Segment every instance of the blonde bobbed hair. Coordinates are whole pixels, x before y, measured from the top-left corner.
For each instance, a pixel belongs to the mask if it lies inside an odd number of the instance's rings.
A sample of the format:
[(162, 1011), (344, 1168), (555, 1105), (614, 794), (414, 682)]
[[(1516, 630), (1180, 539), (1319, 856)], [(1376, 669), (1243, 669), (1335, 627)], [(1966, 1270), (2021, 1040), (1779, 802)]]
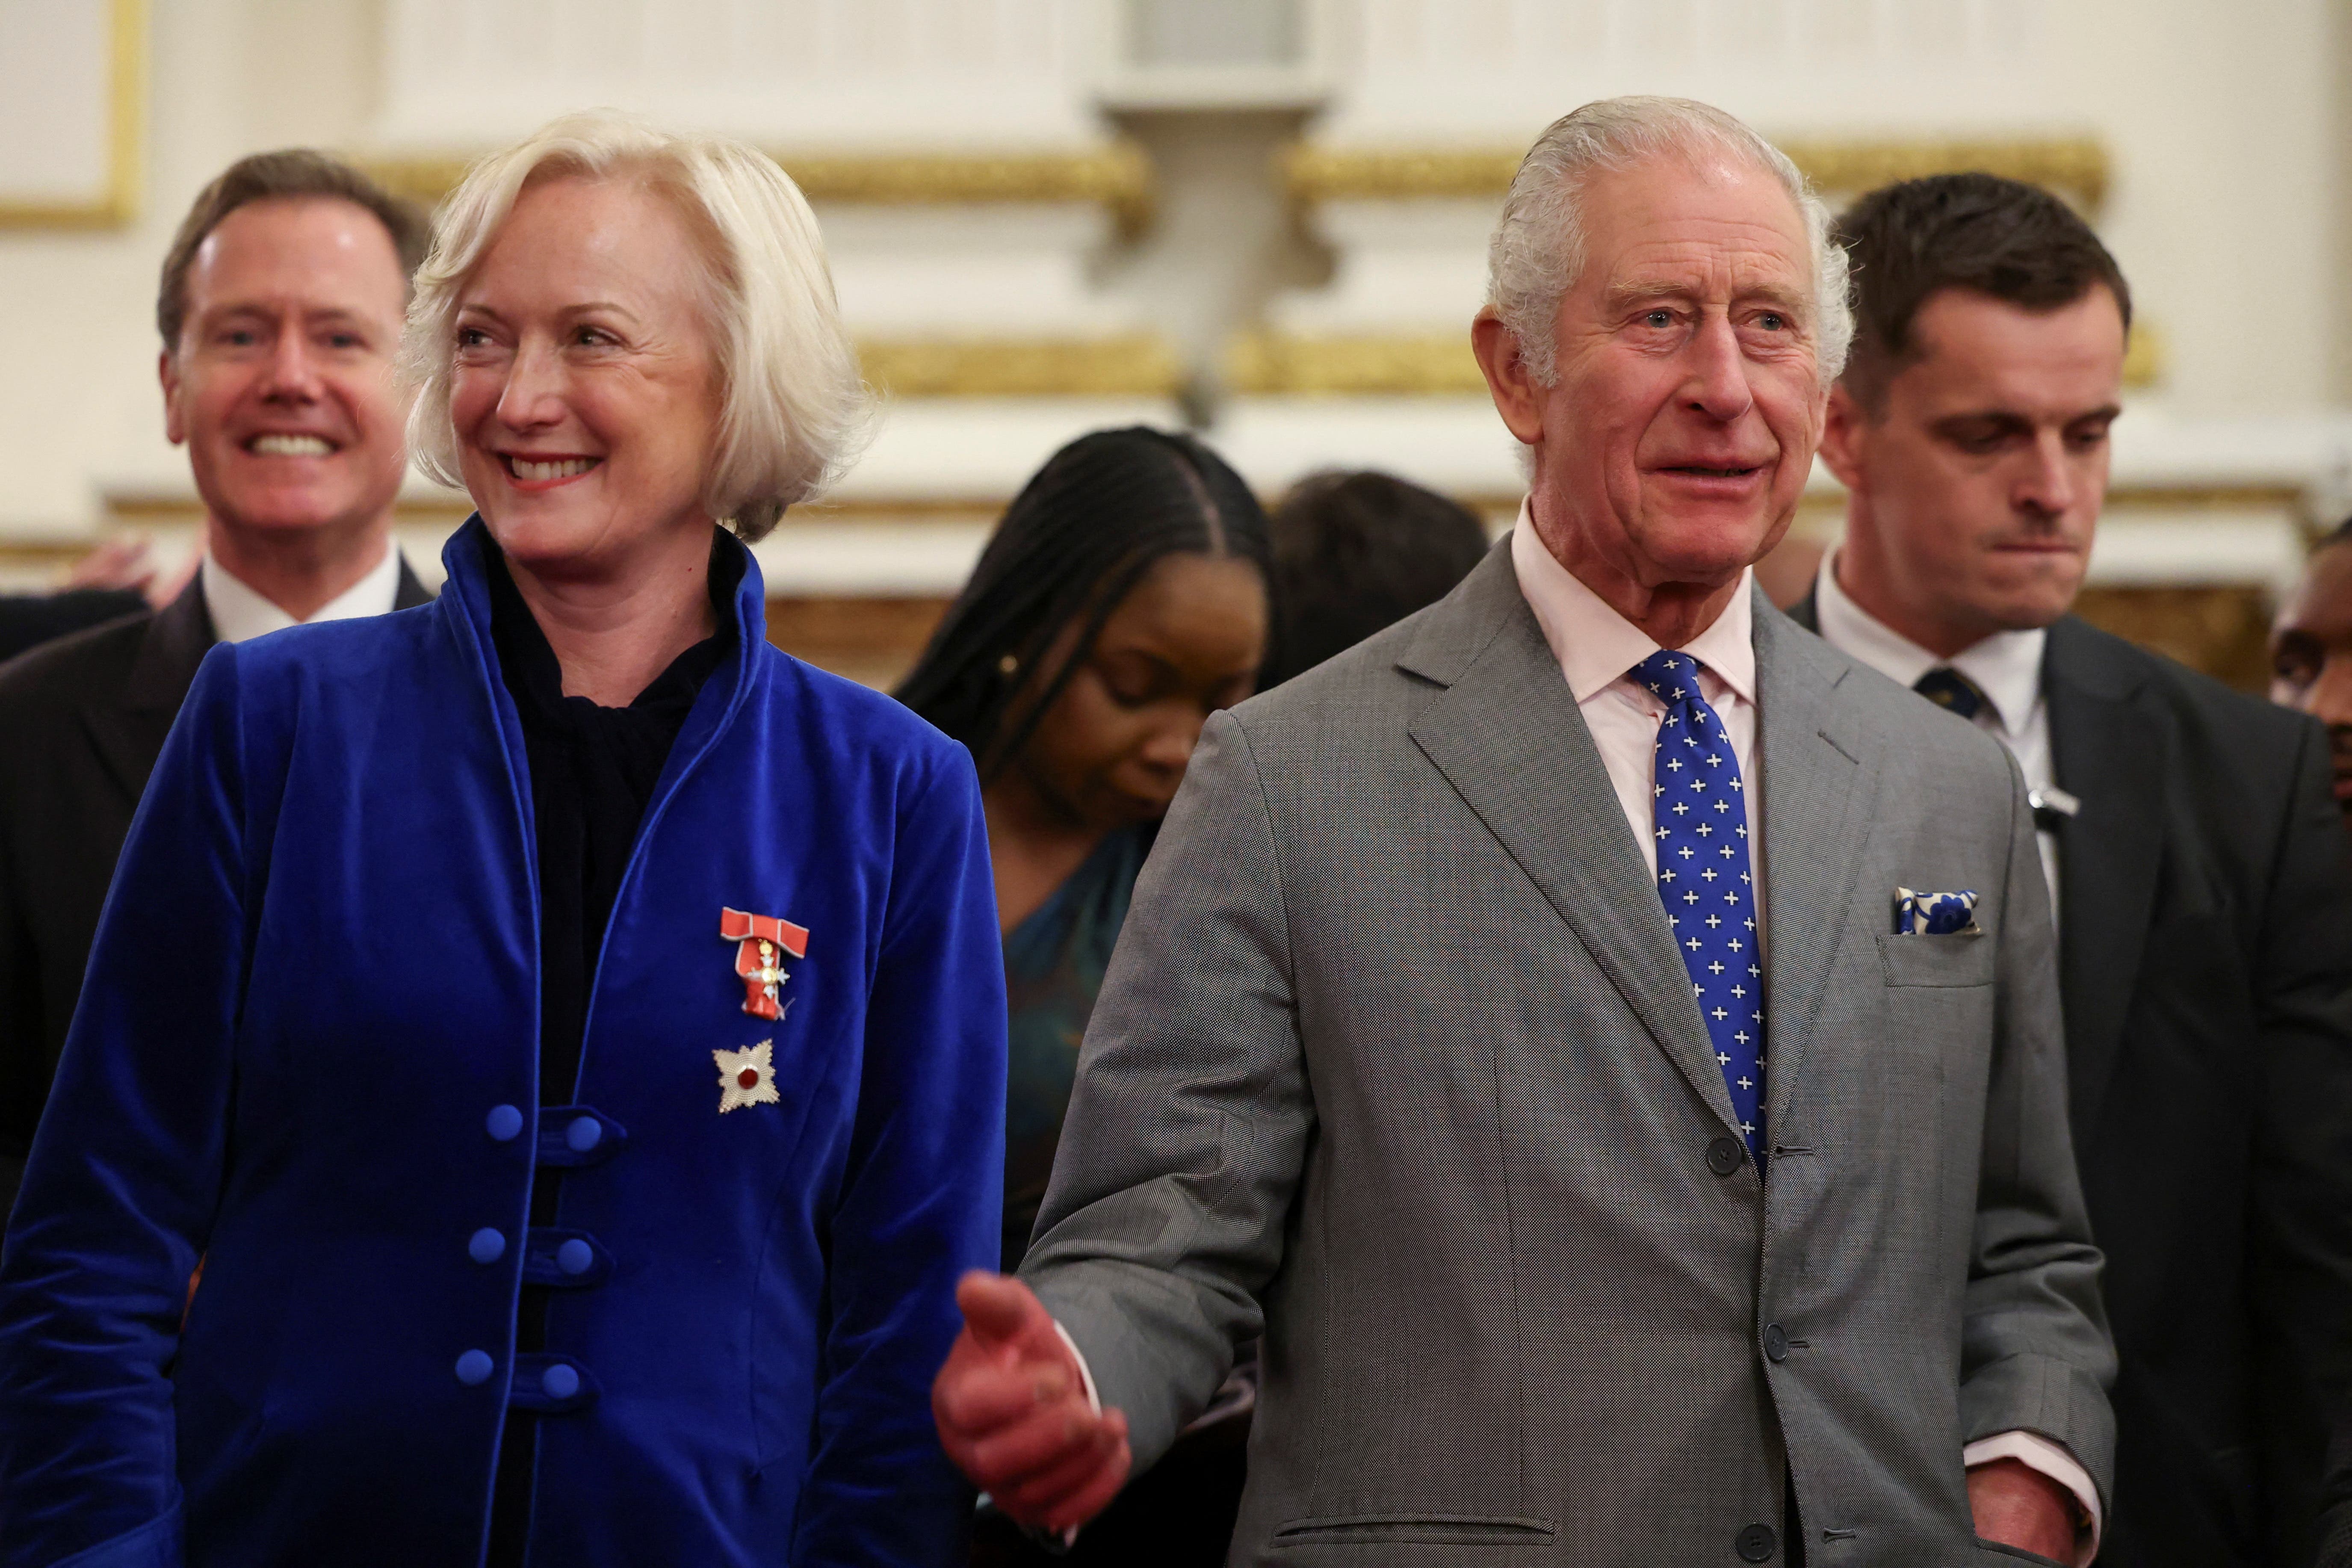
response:
[(697, 290), (722, 381), (719, 437), (703, 479), (702, 506), (748, 542), (770, 532), (787, 508), (819, 496), (854, 461), (870, 429), (873, 403), (842, 324), (816, 220), (801, 192), (771, 158), (735, 140), (668, 132), (616, 112), (600, 110), (561, 117), (520, 144), (476, 163), (436, 218), (431, 250), (416, 275), (401, 351), (403, 374), (416, 393), (408, 425), (410, 448), (425, 472), (452, 486), (462, 486), (450, 400), (457, 313), (463, 289), (527, 186), (562, 177), (635, 181), (677, 205), (703, 256), (700, 276), (678, 281)]

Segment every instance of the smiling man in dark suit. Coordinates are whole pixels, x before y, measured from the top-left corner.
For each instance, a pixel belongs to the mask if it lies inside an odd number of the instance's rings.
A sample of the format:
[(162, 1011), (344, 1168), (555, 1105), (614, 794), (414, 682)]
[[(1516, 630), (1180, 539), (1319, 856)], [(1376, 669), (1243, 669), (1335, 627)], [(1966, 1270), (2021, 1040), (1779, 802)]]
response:
[(2017, 183), (1967, 174), (1905, 183), (1866, 196), (1840, 220), (1856, 285), (1856, 344), (1828, 410), (1822, 456), (1849, 489), (1847, 536), (1795, 615), (1836, 647), (1990, 731), (2013, 752), (2033, 794), (2042, 857), (2056, 906), (2074, 1140), (2095, 1234), (2108, 1260), (2104, 1294), (2118, 1351), (2116, 1485), (2101, 1563), (2202, 1568), (2305, 1563), (2329, 1404), (2345, 1383), (2352, 1338), (2352, 885), (2323, 729), (2108, 636), (2069, 616), (2104, 499), (2131, 302), (2120, 268), (2087, 226), (2055, 197)]
[[(391, 544), (391, 515), (406, 468), (404, 403), (393, 370), (409, 283), (426, 238), (421, 218), (353, 169), (312, 152), (260, 153), (236, 163), (200, 195), (166, 256), (157, 305), (168, 436), (186, 447), (205, 516), (203, 557), (196, 576), (170, 605), (38, 647), (0, 668), (0, 1216), (10, 1206), (72, 1012), (107, 887), (146, 779), (205, 653), (217, 641), (239, 641), (300, 622), (383, 613), (425, 603), (429, 596)], [(158, 911), (154, 940), (170, 942), (169, 911)]]

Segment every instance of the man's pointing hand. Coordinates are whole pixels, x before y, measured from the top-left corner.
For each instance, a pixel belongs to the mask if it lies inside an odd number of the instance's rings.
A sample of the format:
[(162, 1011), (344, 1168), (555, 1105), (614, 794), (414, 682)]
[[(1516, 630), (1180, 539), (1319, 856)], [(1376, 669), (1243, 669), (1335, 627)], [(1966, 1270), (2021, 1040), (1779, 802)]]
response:
[(967, 1322), (933, 1384), (933, 1411), (943, 1446), (951, 1460), (1008, 1516), (1025, 1526), (1063, 1531), (1084, 1523), (1108, 1505), (1126, 1479), (1131, 1462), (1125, 1415), (1116, 1410), (1093, 1412), (1078, 1361), (1035, 1295), (1016, 1279), (974, 1271), (961, 1279), (956, 1295)]

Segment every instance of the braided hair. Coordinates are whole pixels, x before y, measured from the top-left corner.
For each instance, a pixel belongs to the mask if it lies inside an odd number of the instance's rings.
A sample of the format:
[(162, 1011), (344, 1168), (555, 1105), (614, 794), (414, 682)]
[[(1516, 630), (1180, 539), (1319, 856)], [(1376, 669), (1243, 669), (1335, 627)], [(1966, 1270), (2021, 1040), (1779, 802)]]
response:
[[(1091, 433), (1065, 445), (1024, 486), (992, 534), (971, 576), (896, 695), (903, 703), (971, 751), (985, 784), (1021, 750), (1074, 674), (1090, 655), (1102, 626), (1156, 563), (1171, 555), (1192, 553), (1245, 560), (1270, 579), (1268, 533), (1264, 511), (1245, 483), (1227, 464), (1191, 436), (1135, 426)], [(1074, 626), (1077, 633), (1050, 670), (1039, 667)]]

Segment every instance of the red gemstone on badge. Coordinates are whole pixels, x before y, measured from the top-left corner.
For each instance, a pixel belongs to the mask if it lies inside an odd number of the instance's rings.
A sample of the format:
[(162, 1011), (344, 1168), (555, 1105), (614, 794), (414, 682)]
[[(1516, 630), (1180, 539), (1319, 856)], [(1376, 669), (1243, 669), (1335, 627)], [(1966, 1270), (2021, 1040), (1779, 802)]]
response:
[(747, 1090), (757, 1087), (759, 1080), (759, 1072), (753, 1068), (746, 1068), (738, 1074), (737, 1080), (740, 1087)]

